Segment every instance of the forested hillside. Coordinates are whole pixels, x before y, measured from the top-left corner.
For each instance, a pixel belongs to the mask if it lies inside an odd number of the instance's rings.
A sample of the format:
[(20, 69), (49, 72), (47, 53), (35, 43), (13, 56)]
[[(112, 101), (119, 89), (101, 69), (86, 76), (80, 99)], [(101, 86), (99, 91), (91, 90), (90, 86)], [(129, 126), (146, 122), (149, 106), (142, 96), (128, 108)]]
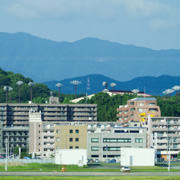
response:
[[(119, 105), (125, 105), (129, 99), (135, 98), (137, 96), (135, 95), (124, 94), (123, 96), (120, 95), (110, 96), (106, 93), (101, 92), (99, 93), (98, 93), (90, 99), (87, 100), (87, 103), (90, 104), (97, 104), (98, 106), (98, 121), (116, 121), (117, 119), (116, 114), (117, 116), (117, 109)], [(157, 103), (160, 107), (162, 116), (171, 116), (175, 117), (180, 116), (180, 98), (178, 95), (178, 102), (176, 102), (176, 96), (166, 97), (155, 96), (156, 100), (157, 98)], [(82, 100), (81, 103), (85, 103), (85, 100)]]
[[(12, 87), (13, 89), (12, 91), (8, 93), (8, 101), (14, 102), (18, 102), (19, 97), (18, 96), (18, 88), (17, 81), (22, 81), (23, 83), (21, 87), (21, 102), (28, 102), (30, 99), (30, 88), (28, 85), (29, 82), (33, 82), (33, 80), (29, 78), (26, 78), (22, 75), (18, 73), (16, 74), (12, 72), (7, 72), (1, 69), (0, 70), (0, 101), (1, 103), (6, 102), (6, 93), (4, 90), (4, 86)], [(35, 84), (33, 88), (33, 101), (37, 101), (42, 102), (49, 96), (50, 91), (48, 87), (46, 85), (38, 83), (35, 83)]]
[[(137, 96), (133, 95), (125, 94), (122, 96), (120, 95), (110, 96), (106, 93), (101, 92), (96, 94), (90, 99), (86, 100), (82, 100), (80, 103), (97, 104), (98, 108), (98, 121), (117, 121), (117, 116), (116, 118), (117, 113), (116, 109), (117, 109), (119, 105), (125, 105), (129, 99), (135, 98)], [(21, 87), (21, 102), (26, 103), (30, 100), (30, 88), (28, 85), (29, 82), (33, 82), (31, 78), (26, 78), (20, 74), (18, 73), (16, 74), (12, 72), (7, 72), (1, 69), (0, 70), (0, 103), (2, 103), (6, 102), (6, 93), (3, 88), (6, 86), (12, 87), (14, 89), (9, 93), (8, 97), (8, 101), (14, 102), (18, 102), (18, 88), (17, 81), (23, 81), (23, 85)], [(158, 96), (154, 96), (157, 100), (157, 102), (160, 107), (162, 116), (176, 116), (174, 117), (180, 116), (180, 98), (178, 95), (178, 100), (176, 103), (176, 96), (162, 96), (164, 97)], [(45, 103), (45, 101), (48, 101), (50, 93), (50, 89), (44, 84), (39, 83), (35, 83), (34, 87), (33, 88), (33, 102), (36, 103)], [(64, 103), (70, 103), (69, 101), (74, 98), (74, 94), (68, 95), (61, 94), (61, 102)], [(53, 91), (54, 96), (58, 96), (57, 91)], [(83, 95), (78, 95), (79, 97)]]
[[(3, 70), (0, 67), (0, 103), (5, 103), (6, 101), (6, 91), (4, 91), (4, 86), (7, 86), (12, 88), (14, 89), (10, 92), (8, 92), (8, 102), (13, 102), (11, 103), (17, 102), (19, 101), (18, 86), (16, 83), (19, 81), (22, 81), (23, 83), (21, 86), (21, 102), (23, 103), (27, 102), (26, 103), (30, 100), (30, 88), (28, 84), (29, 82), (33, 82), (33, 80), (29, 78), (27, 78), (22, 75), (18, 73), (16, 74), (12, 72), (7, 72)], [(32, 90), (33, 92), (33, 102), (36, 103), (44, 103), (49, 100), (50, 92), (51, 91), (45, 84), (41, 83), (35, 83)], [(61, 102), (65, 103), (69, 103), (69, 99), (70, 100), (74, 98), (74, 95), (67, 95), (61, 94)], [(57, 91), (53, 91), (53, 95), (55, 96), (59, 96), (58, 95)]]
[[(129, 99), (135, 98), (137, 96), (133, 95), (125, 94), (122, 96), (120, 95), (110, 96), (106, 93), (101, 92), (99, 93), (98, 93), (90, 99), (87, 100), (87, 103), (90, 104), (97, 104), (98, 108), (98, 121), (116, 121), (117, 119), (116, 114), (117, 116), (117, 109), (119, 105), (125, 105)], [(81, 103), (85, 103), (85, 100), (83, 100), (79, 102)]]

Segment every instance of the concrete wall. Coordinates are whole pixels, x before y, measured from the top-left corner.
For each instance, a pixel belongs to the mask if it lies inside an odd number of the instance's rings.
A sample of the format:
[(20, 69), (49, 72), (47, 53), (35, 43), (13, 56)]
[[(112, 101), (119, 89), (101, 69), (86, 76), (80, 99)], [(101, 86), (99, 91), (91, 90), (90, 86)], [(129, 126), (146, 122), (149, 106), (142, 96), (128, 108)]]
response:
[(155, 151), (154, 149), (140, 148), (121, 148), (121, 165), (126, 166), (154, 166), (155, 164)]
[(62, 150), (57, 150), (55, 154), (55, 162), (56, 164), (71, 165), (87, 165), (87, 150), (85, 149), (64, 149)]

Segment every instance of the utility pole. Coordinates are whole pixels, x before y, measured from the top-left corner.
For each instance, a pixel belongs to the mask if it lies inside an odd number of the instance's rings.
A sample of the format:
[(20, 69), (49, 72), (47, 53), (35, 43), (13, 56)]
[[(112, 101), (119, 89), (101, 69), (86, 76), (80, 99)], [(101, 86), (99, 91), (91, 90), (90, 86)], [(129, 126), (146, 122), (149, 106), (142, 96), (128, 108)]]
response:
[(167, 137), (168, 149), (167, 154), (169, 150), (169, 155), (168, 168), (169, 173), (170, 171), (170, 143), (169, 132), (169, 128), (168, 130), (169, 126), (169, 122), (167, 118), (166, 120), (167, 124)]
[(60, 88), (64, 85), (62, 83), (58, 83), (57, 82), (56, 87), (58, 87), (58, 91), (59, 103), (60, 101)]
[(6, 158), (5, 167), (5, 171), (7, 171), (7, 157), (8, 145), (8, 141), (7, 137), (5, 141), (6, 149)]
[(19, 104), (21, 101), (21, 87), (23, 83), (22, 81), (18, 81), (16, 84), (18, 85), (18, 89), (19, 99)]
[(74, 81), (69, 82), (75, 86), (75, 97), (76, 99), (77, 91), (77, 85), (81, 84), (81, 82), (76, 80), (72, 80)]
[(32, 104), (32, 87), (36, 84), (33, 82), (29, 82), (28, 84), (30, 88), (30, 98)]

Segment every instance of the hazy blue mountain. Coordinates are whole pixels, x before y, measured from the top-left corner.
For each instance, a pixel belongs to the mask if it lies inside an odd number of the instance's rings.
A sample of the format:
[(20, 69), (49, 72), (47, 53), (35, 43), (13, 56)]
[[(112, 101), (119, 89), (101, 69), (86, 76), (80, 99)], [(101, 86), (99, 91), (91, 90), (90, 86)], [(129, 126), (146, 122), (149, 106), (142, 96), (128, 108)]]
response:
[[(112, 89), (109, 85), (113, 82), (117, 84), (117, 85), (114, 90), (130, 90), (138, 88), (140, 90), (153, 95), (162, 95), (162, 91), (172, 88), (175, 85), (180, 85), (180, 76), (175, 77), (167, 75), (165, 75), (157, 77), (149, 77), (151, 76), (141, 77), (135, 78), (129, 81), (122, 81), (124, 82), (117, 81), (105, 76), (97, 74), (91, 74), (93, 75), (88, 75), (80, 77), (76, 77), (71, 79), (67, 79), (60, 81), (55, 81), (45, 82), (45, 83), (50, 89), (54, 90), (58, 90), (58, 88), (54, 85), (60, 82), (64, 85), (61, 88), (61, 92), (67, 94), (73, 94), (74, 92), (74, 87), (70, 82), (74, 80), (82, 81), (80, 82), (82, 83), (78, 85), (77, 90), (78, 94), (82, 93), (86, 93), (91, 94), (99, 92), (103, 90), (105, 88), (102, 86), (102, 82), (105, 81), (109, 83), (108, 88), (108, 89)], [(87, 90), (87, 84), (88, 78), (90, 81), (90, 90)]]
[(180, 68), (180, 50), (154, 50), (142, 47), (137, 47), (133, 45), (124, 45), (94, 38), (87, 38), (73, 42), (57, 42), (33, 36), (26, 33), (16, 33), (12, 34), (8, 33), (0, 33), (0, 67), (6, 70), (22, 73), (25, 76), (31, 77), (33, 79), (40, 82), (54, 80), (61, 80), (74, 77), (87, 75), (88, 74), (102, 74), (104, 75), (120, 81), (127, 80), (142, 76), (157, 76), (165, 74), (176, 76), (180, 75), (179, 66)]

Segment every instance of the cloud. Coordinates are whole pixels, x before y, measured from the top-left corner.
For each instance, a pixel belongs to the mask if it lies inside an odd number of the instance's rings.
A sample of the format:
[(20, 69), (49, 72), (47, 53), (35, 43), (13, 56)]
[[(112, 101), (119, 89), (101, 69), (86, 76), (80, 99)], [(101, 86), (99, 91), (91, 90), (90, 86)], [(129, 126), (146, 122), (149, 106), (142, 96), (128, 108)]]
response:
[(134, 15), (148, 16), (152, 16), (159, 13), (160, 12), (165, 8), (167, 8), (162, 4), (161, 4), (156, 0), (157, 1), (151, 0), (132, 0), (134, 1), (130, 0), (120, 0), (119, 3), (121, 3), (126, 9), (129, 13), (129, 14)]
[(9, 3), (7, 8), (8, 12), (16, 16), (24, 18), (41, 18), (45, 16), (63, 18), (70, 16), (75, 17), (82, 15), (83, 16), (90, 16), (88, 15), (99, 17), (99, 18), (116, 16), (124, 10), (129, 14), (132, 15), (151, 16), (160, 12), (166, 7), (162, 4), (160, 4), (158, 0), (154, 1), (155, 0), (110, 0), (112, 1), (106, 0), (14, 0), (12, 1), (8, 1)]
[[(129, 18), (134, 19), (146, 19), (147, 23), (153, 29), (163, 28), (167, 28), (171, 26), (172, 19), (180, 16), (179, 10), (174, 7), (165, 1), (157, 0), (16, 0), (10, 1), (12, 0), (7, 0), (6, 10), (7, 10), (9, 14), (25, 19), (52, 19), (56, 18), (60, 20), (73, 20), (92, 21), (97, 21), (117, 19), (124, 21)], [(179, 23), (176, 19), (173, 24)]]

